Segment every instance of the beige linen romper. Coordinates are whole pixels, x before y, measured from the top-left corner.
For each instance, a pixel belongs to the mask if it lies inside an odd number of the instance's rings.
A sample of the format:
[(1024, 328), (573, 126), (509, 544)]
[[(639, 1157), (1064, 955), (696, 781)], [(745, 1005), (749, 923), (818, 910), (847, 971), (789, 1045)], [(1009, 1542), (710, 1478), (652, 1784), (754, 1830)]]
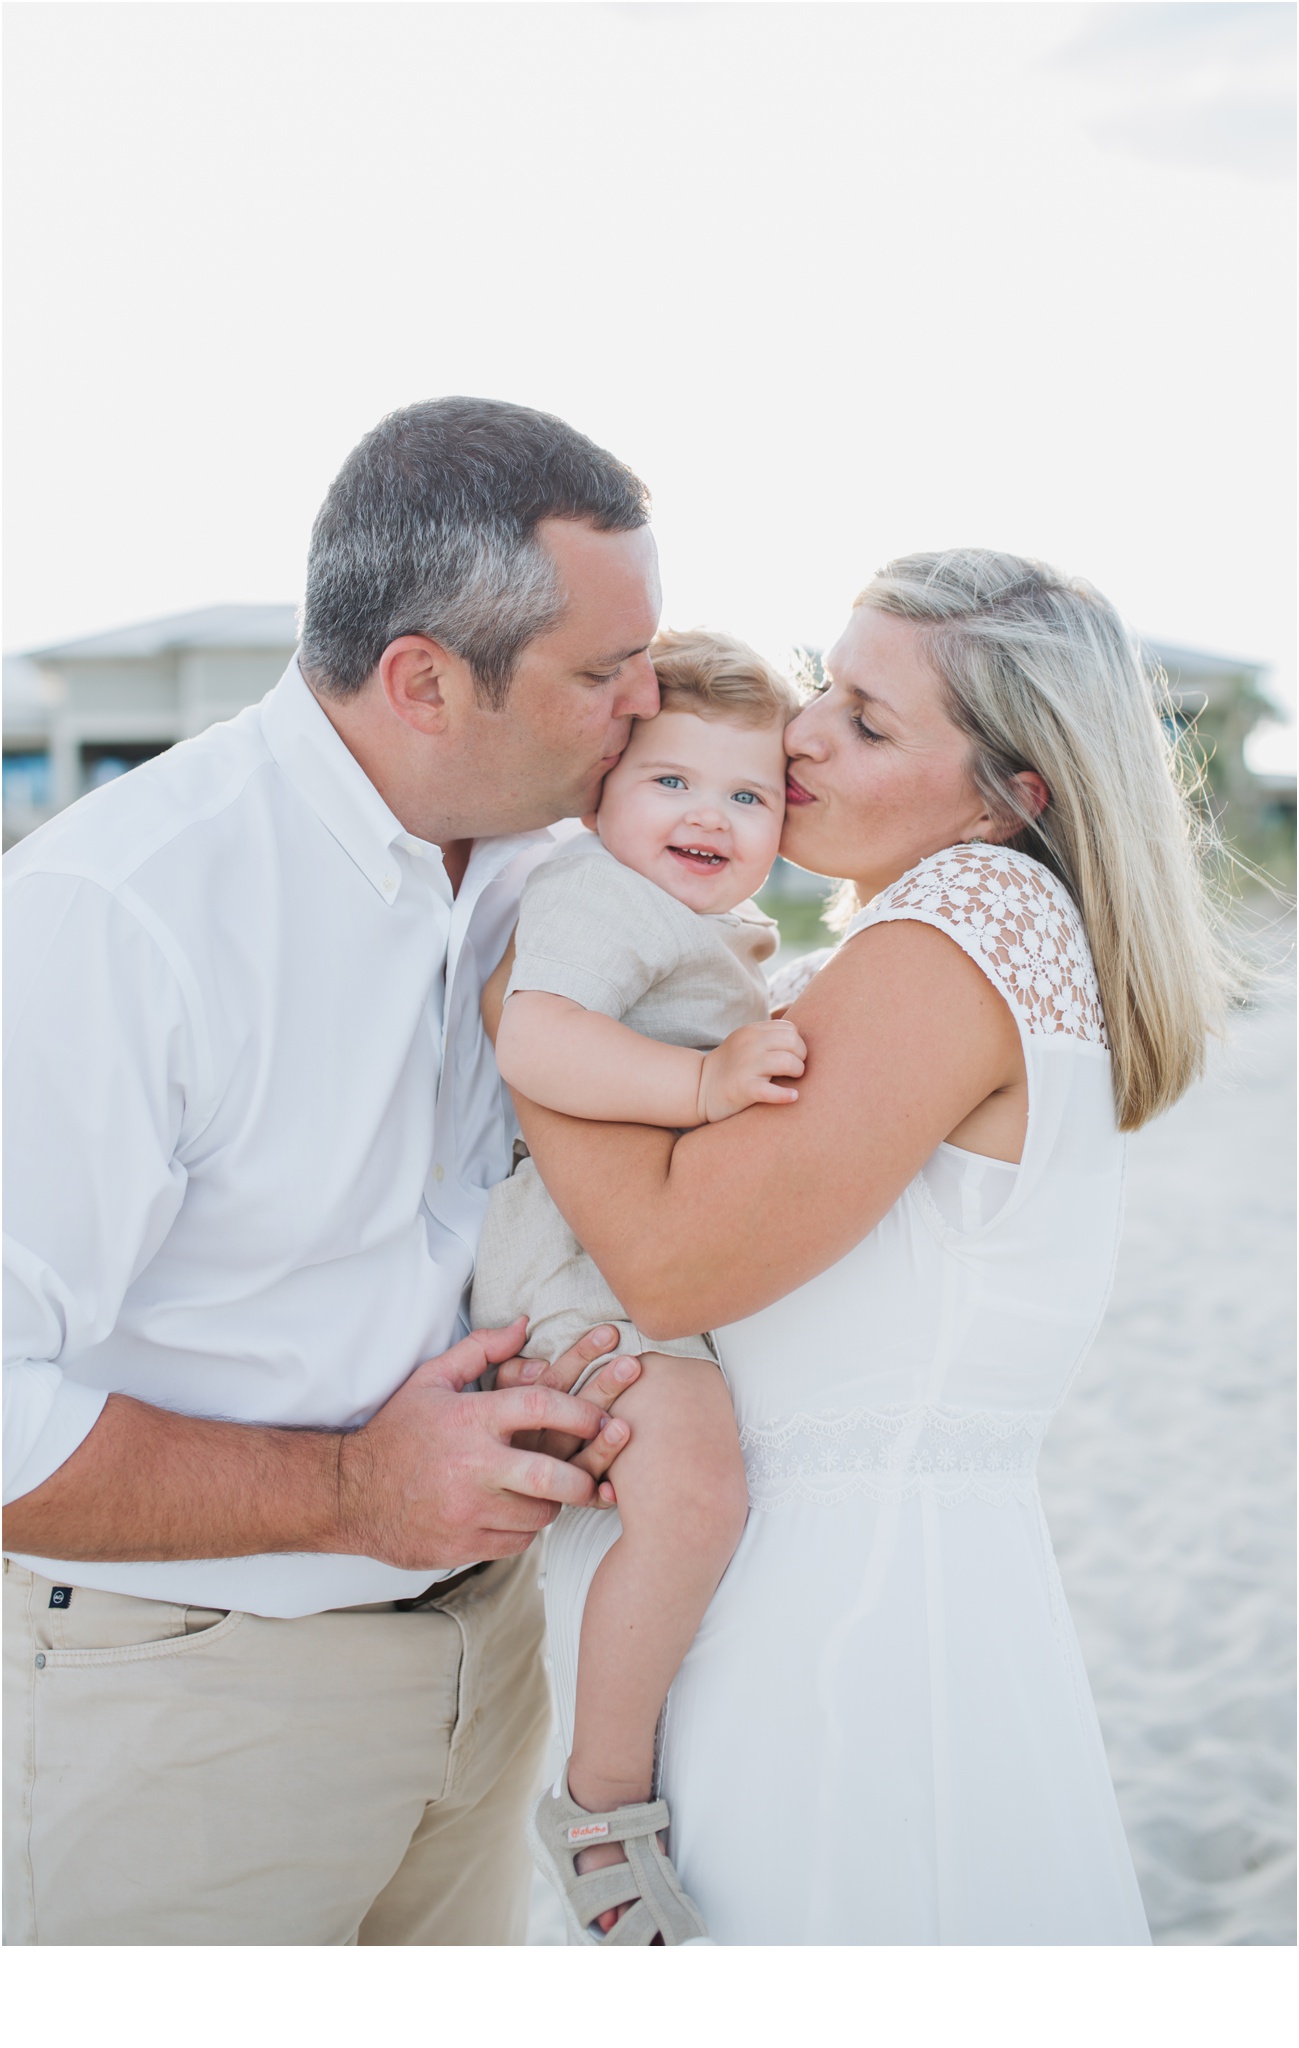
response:
[[(516, 938), (516, 957), (506, 996), (530, 989), (561, 995), (662, 1042), (704, 1051), (712, 1049), (735, 1029), (769, 1018), (769, 992), (761, 965), (778, 947), (777, 926), (750, 901), (722, 914), (698, 914), (613, 857), (595, 835), (587, 832), (535, 869), (523, 889)], [(474, 1327), (498, 1327), (527, 1312), (526, 1354), (553, 1360), (599, 1323), (618, 1329), (618, 1351), (638, 1354), (652, 1350), (709, 1360), (716, 1358), (708, 1335), (656, 1340), (632, 1323), (552, 1202), (521, 1142), (513, 1175), (492, 1191), (480, 1240), (471, 1306)]]

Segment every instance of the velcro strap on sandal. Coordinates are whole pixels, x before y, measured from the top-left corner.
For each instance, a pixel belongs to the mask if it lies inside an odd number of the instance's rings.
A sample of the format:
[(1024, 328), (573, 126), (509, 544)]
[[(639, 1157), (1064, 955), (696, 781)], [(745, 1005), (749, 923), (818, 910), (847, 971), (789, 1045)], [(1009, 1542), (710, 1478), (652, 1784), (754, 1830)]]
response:
[(638, 1836), (667, 1830), (670, 1818), (666, 1801), (659, 1800), (619, 1808), (586, 1816), (565, 1829), (565, 1840), (577, 1851), (596, 1842), (626, 1842)]

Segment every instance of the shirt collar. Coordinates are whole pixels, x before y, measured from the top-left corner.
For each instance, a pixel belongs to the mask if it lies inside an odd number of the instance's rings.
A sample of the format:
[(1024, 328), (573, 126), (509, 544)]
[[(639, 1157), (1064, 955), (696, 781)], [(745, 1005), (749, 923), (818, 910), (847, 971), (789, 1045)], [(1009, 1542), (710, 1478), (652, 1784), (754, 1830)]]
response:
[(385, 900), (394, 901), (401, 881), (392, 843), (405, 835), (402, 827), (335, 730), (302, 677), (296, 656), (262, 706), (262, 727), (266, 743), (277, 764), (347, 854)]
[[(296, 656), (262, 705), (262, 729), (268, 748), (282, 771), (386, 903), (394, 903), (402, 884), (397, 848), (430, 863), (450, 905), (451, 893), (438, 848), (407, 833), (344, 743), (303, 678)], [(460, 897), (475, 898), (520, 850), (566, 835), (569, 820), (556, 827), (475, 841)]]

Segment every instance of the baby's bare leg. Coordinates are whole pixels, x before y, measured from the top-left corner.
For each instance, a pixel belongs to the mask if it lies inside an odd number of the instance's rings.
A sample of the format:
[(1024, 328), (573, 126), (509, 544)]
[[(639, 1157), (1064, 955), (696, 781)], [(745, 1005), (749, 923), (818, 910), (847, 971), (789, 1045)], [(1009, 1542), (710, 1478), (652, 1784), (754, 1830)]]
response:
[(578, 1804), (596, 1811), (650, 1797), (655, 1729), (668, 1689), (740, 1537), (747, 1512), (747, 1492), (733, 1409), (721, 1373), (704, 1361), (650, 1352), (642, 1358), (642, 1376), (615, 1404), (632, 1427), (632, 1439), (611, 1470), (623, 1531), (596, 1571), (587, 1597), (580, 1636), (574, 1736), (568, 1783)]

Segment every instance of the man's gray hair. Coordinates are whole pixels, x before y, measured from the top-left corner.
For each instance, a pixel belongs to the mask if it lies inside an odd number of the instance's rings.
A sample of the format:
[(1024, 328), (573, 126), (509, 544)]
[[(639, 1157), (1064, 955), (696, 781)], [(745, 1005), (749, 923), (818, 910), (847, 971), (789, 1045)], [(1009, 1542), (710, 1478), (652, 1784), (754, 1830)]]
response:
[(527, 643), (559, 622), (566, 600), (553, 562), (535, 532), (542, 519), (569, 518), (608, 532), (633, 530), (647, 523), (650, 497), (641, 481), (613, 456), (555, 416), (500, 401), (448, 396), (388, 414), (352, 451), (332, 484), (313, 528), (300, 633), (302, 670), (314, 688), (338, 699), (357, 694), (394, 638), (413, 633), (431, 637), (469, 664), (480, 697), (497, 709), (505, 702), (518, 655)]

